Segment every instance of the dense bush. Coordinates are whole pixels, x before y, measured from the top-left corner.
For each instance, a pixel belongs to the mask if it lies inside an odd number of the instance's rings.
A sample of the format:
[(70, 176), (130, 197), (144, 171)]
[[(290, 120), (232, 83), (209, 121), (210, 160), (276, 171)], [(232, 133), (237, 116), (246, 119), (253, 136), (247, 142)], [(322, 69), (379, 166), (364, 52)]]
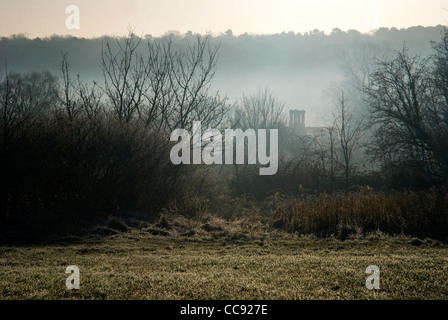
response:
[(113, 43), (105, 43), (102, 49), (101, 67), (104, 77), (103, 83), (85, 84), (78, 75), (76, 80), (71, 77), (71, 65), (67, 55), (63, 54), (60, 66), (61, 76), (60, 80), (48, 72), (21, 74), (0, 70), (0, 95), (1, 199), (0, 218), (16, 215), (37, 216), (47, 214), (59, 215), (69, 213), (116, 214), (122, 212), (142, 212), (152, 214), (173, 203), (178, 203), (201, 189), (202, 182), (197, 184), (194, 179), (207, 180), (202, 176), (195, 174), (197, 168), (189, 166), (176, 166), (171, 163), (169, 154), (172, 144), (169, 140), (169, 133), (177, 127), (186, 128), (194, 119), (201, 118), (204, 126), (219, 125), (226, 112), (226, 99), (209, 92), (209, 83), (215, 72), (217, 49), (210, 46), (208, 37), (198, 37), (187, 50), (178, 50), (172, 47), (170, 39), (163, 39), (157, 42), (148, 41), (146, 53), (141, 52), (141, 40), (131, 33), (127, 38), (115, 38)]
[(3, 150), (7, 149), (7, 157), (1, 158), (4, 177), (2, 185), (2, 195), (7, 198), (6, 205), (6, 215), (12, 215), (18, 213), (31, 215), (48, 214), (63, 214), (69, 212), (85, 212), (113, 214), (119, 211), (138, 211), (153, 212), (163, 207), (180, 186), (182, 182), (179, 175), (182, 168), (173, 166), (169, 160), (169, 151), (166, 138), (155, 132), (149, 131), (135, 123), (122, 123), (109, 114), (104, 113), (92, 118), (81, 116), (71, 119), (64, 114), (56, 112), (49, 112), (33, 121), (33, 129), (27, 127), (23, 129), (14, 126), (14, 134), (20, 137), (20, 141), (8, 143)]

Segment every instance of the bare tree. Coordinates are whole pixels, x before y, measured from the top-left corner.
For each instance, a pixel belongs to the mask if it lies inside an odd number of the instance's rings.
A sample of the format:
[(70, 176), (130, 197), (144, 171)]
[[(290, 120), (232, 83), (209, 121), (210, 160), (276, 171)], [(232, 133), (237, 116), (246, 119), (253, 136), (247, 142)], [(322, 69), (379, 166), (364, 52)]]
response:
[(433, 84), (432, 88), (430, 109), (427, 115), (431, 124), (434, 139), (437, 143), (435, 153), (440, 163), (441, 173), (445, 179), (448, 179), (448, 28), (444, 28), (442, 32), (442, 39), (438, 42), (432, 42), (435, 53), (432, 57), (431, 80)]
[[(268, 129), (284, 129), (286, 125), (286, 120), (284, 112), (285, 104), (277, 98), (274, 95), (268, 87), (258, 87), (256, 92), (250, 95), (243, 94), (240, 105), (235, 106), (235, 116), (232, 122), (231, 126), (235, 128), (246, 130), (251, 129), (255, 130), (256, 135), (258, 129), (267, 129), (267, 138), (269, 142), (270, 133)], [(280, 161), (285, 158), (287, 139), (286, 130), (279, 130), (278, 145), (279, 155)], [(237, 179), (244, 177), (250, 170), (247, 162), (242, 165), (237, 165), (234, 161), (234, 167)], [(270, 152), (268, 143), (266, 152)], [(247, 146), (245, 146), (245, 153), (247, 150)], [(255, 167), (250, 167), (255, 170)]]
[(21, 181), (20, 178), (26, 175), (18, 169), (18, 164), (25, 162), (25, 158), (30, 152), (27, 148), (27, 141), (34, 141), (41, 137), (43, 133), (41, 129), (44, 117), (54, 110), (58, 100), (57, 83), (56, 78), (47, 72), (38, 73), (34, 72), (26, 74), (20, 74), (9, 71), (6, 69), (4, 74), (0, 72), (0, 144), (1, 156), (0, 161), (1, 173), (1, 216), (6, 217), (10, 200), (10, 195), (15, 186), (16, 190), (23, 186), (17, 186), (17, 181)]
[(103, 73), (104, 83), (103, 90), (109, 100), (118, 119), (124, 122), (130, 122), (134, 117), (143, 101), (144, 94), (147, 87), (147, 67), (141, 55), (137, 50), (141, 42), (141, 38), (135, 36), (130, 29), (128, 36), (121, 40), (117, 38), (114, 45), (118, 48), (116, 53), (110, 43), (103, 44), (101, 59), (101, 65)]
[(406, 48), (396, 54), (395, 58), (389, 61), (378, 61), (376, 70), (372, 77), (371, 85), (365, 89), (372, 114), (372, 122), (375, 127), (375, 144), (372, 149), (374, 155), (385, 163), (404, 163), (419, 171), (434, 177), (446, 176), (448, 160), (446, 150), (440, 144), (444, 117), (443, 119), (444, 108), (439, 106), (433, 91), (434, 83), (429, 72), (429, 60), (416, 56), (410, 57)]
[(193, 120), (201, 120), (203, 126), (216, 127), (222, 122), (228, 110), (226, 103), (227, 98), (220, 96), (218, 92), (214, 94), (209, 93), (212, 80), (216, 71), (217, 57), (219, 46), (211, 47), (209, 36), (204, 37), (196, 36), (194, 44), (189, 43), (187, 50), (183, 51), (169, 52), (168, 56), (170, 65), (169, 81), (174, 104), (168, 118), (166, 117), (168, 128), (172, 130), (179, 127), (186, 128), (190, 126)]
[(145, 127), (149, 127), (156, 128), (160, 130), (164, 124), (170, 117), (175, 104), (174, 91), (171, 85), (170, 80), (171, 64), (170, 57), (172, 50), (172, 42), (170, 37), (159, 41), (148, 39), (147, 46), (148, 51), (147, 66), (149, 89), (143, 94), (146, 101), (138, 110), (140, 120), (144, 122)]
[(280, 128), (286, 126), (286, 120), (284, 110), (286, 105), (275, 97), (268, 87), (258, 87), (256, 93), (248, 96), (243, 94), (241, 104), (236, 110), (238, 121), (237, 125), (243, 128), (261, 129)]
[(76, 82), (74, 86), (74, 90), (75, 90), (78, 96), (79, 103), (82, 110), (87, 116), (88, 119), (92, 119), (100, 115), (103, 110), (102, 94), (95, 81), (92, 87), (82, 81), (78, 75)]
[(330, 191), (333, 192), (335, 187), (336, 174), (338, 162), (338, 159), (336, 151), (336, 134), (337, 136), (336, 128), (333, 126), (329, 126), (323, 129), (328, 133), (329, 143), (329, 160), (330, 166), (329, 164), (330, 184)]
[(62, 77), (62, 84), (61, 88), (62, 93), (61, 102), (66, 113), (69, 119), (73, 119), (76, 115), (77, 107), (77, 103), (75, 99), (72, 80), (70, 76), (71, 67), (71, 63), (69, 61), (67, 53), (63, 53), (61, 63), (59, 67)]
[(369, 84), (371, 76), (375, 69), (375, 59), (383, 50), (377, 45), (367, 42), (361, 42), (349, 46), (343, 53), (341, 60), (342, 69), (345, 76), (351, 87), (356, 88), (361, 94), (363, 89), (363, 88)]
[(337, 112), (334, 116), (334, 128), (330, 131), (332, 135), (335, 129), (340, 144), (344, 170), (345, 192), (348, 194), (350, 177), (353, 165), (353, 158), (354, 152), (359, 146), (359, 142), (362, 136), (364, 128), (364, 120), (354, 120), (353, 112), (351, 114), (348, 104), (348, 100), (343, 91), (337, 99)]
[(216, 126), (221, 123), (227, 111), (226, 97), (222, 97), (217, 93), (210, 93), (211, 81), (215, 73), (216, 68), (218, 47), (211, 47), (209, 37), (196, 36), (194, 43), (189, 43), (186, 50), (174, 50), (170, 36), (159, 39), (148, 39), (147, 46), (147, 55), (141, 53), (139, 47), (142, 40), (131, 33), (123, 40), (116, 39), (116, 52), (108, 42), (103, 48), (101, 63), (105, 82), (103, 90), (111, 103), (118, 118), (125, 122), (129, 122), (132, 118), (138, 118), (147, 127), (158, 129), (165, 128), (169, 131), (179, 128), (190, 128), (193, 120), (200, 120), (204, 126)]

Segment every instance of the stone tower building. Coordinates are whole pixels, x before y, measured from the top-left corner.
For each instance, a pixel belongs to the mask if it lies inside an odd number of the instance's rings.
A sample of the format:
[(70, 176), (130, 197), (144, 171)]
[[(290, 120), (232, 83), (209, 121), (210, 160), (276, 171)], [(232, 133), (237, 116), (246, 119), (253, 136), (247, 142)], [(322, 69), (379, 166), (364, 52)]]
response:
[(293, 133), (298, 133), (305, 132), (305, 111), (303, 110), (290, 110), (290, 115), (289, 128), (295, 132)]

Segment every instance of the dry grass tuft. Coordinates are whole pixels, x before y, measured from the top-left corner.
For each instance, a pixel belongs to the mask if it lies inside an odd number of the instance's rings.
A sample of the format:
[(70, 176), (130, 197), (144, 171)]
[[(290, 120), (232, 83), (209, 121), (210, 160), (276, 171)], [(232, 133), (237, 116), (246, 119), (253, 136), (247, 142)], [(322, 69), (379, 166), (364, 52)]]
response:
[(341, 194), (324, 194), (317, 196), (303, 196), (299, 198), (287, 199), (276, 194), (274, 199), (275, 207), (271, 220), (272, 226), (292, 232), (303, 234), (313, 233), (322, 236), (335, 235), (343, 239), (351, 235), (360, 233), (365, 234), (370, 232), (379, 231), (389, 234), (407, 234), (422, 237), (426, 236), (440, 238), (448, 237), (448, 192), (434, 189), (417, 192), (406, 191), (387, 194), (382, 192), (376, 192), (364, 187), (360, 192), (347, 195)]

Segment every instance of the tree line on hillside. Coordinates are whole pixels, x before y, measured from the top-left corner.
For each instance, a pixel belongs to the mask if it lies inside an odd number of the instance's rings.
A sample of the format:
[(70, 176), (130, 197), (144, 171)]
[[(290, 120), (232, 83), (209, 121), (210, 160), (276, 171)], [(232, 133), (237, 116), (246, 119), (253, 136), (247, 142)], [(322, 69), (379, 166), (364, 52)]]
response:
[[(438, 39), (442, 26), (434, 27), (411, 27), (406, 29), (386, 28), (381, 28), (370, 34), (363, 34), (355, 30), (342, 31), (336, 28), (329, 34), (316, 30), (304, 33), (285, 32), (271, 35), (244, 34), (236, 36), (229, 30), (221, 34), (209, 35), (210, 43), (214, 46), (220, 46), (219, 72), (230, 74), (253, 71), (266, 68), (280, 68), (284, 70), (296, 70), (311, 69), (315, 67), (322, 67), (326, 68), (339, 65), (339, 58), (348, 52), (351, 46), (368, 46), (373, 50), (377, 50), (386, 55), (404, 43), (414, 52), (424, 56), (431, 54), (431, 48), (428, 41)], [(57, 72), (57, 63), (60, 59), (61, 51), (70, 52), (71, 60), (75, 71), (87, 78), (97, 79), (100, 75), (92, 71), (97, 69), (101, 53), (101, 44), (114, 42), (114, 36), (105, 36), (93, 39), (53, 35), (49, 37), (31, 39), (21, 33), (8, 37), (0, 37), (0, 58), (2, 62), (6, 60), (15, 70), (20, 72), (49, 70), (53, 72)], [(171, 38), (172, 46), (177, 50), (187, 50), (189, 43), (194, 43), (197, 35), (191, 32), (184, 34), (172, 31), (160, 37), (148, 35), (133, 35), (144, 41), (155, 41), (161, 38)], [(142, 46), (136, 50), (143, 54), (146, 49)]]

